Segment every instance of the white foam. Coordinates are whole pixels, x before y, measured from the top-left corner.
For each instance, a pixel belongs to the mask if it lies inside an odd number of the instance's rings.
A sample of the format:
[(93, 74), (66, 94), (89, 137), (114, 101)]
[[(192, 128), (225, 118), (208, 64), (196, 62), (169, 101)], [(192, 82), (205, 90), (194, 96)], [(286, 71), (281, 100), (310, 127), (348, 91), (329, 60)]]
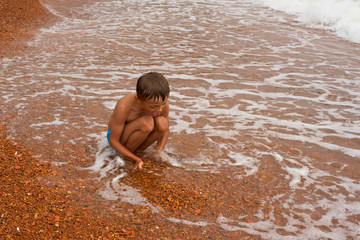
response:
[(209, 225), (209, 223), (203, 221), (195, 222), (190, 221), (183, 219), (179, 219), (172, 217), (166, 219), (172, 222), (179, 223), (181, 223), (192, 226), (197, 226), (204, 227)]
[(259, 0), (266, 5), (275, 9), (298, 15), (299, 20), (312, 26), (322, 28), (333, 31), (339, 36), (354, 42), (360, 43), (360, 2), (355, 0), (294, 0), (290, 1), (282, 0)]
[(142, 196), (138, 189), (128, 186), (124, 184), (119, 184), (119, 182), (117, 181), (113, 181), (111, 182), (107, 182), (105, 187), (106, 188), (99, 192), (105, 199), (112, 200), (116, 200), (120, 199), (122, 202), (126, 202), (134, 205), (138, 205), (143, 206), (147, 205), (147, 199)]
[(295, 187), (294, 186), (299, 184), (302, 178), (308, 176), (309, 172), (309, 169), (306, 167), (305, 166), (301, 168), (293, 168), (286, 166), (286, 170), (291, 176), (292, 174), (292, 179), (289, 184), (290, 184), (291, 187)]
[(84, 169), (90, 170), (94, 172), (100, 174), (99, 179), (102, 179), (106, 177), (111, 174), (113, 174), (123, 167), (125, 164), (124, 160), (119, 156), (117, 155), (116, 151), (112, 148), (110, 146), (106, 138), (106, 136), (104, 133), (99, 136), (98, 137), (98, 141), (99, 145), (94, 164), (90, 167)]
[(35, 123), (31, 124), (30, 127), (40, 127), (47, 126), (60, 125), (64, 125), (68, 124), (68, 121), (64, 121), (60, 120), (57, 116), (56, 119), (51, 122), (47, 122)]
[(113, 110), (115, 107), (117, 102), (115, 101), (107, 101), (103, 102), (103, 105), (110, 110)]
[(242, 166), (246, 168), (246, 171), (247, 175), (251, 175), (257, 172), (259, 160), (255, 158), (246, 156), (244, 154), (240, 153), (232, 153), (228, 154), (228, 156), (235, 161), (234, 162), (233, 164), (231, 161), (228, 161), (228, 164), (231, 165), (238, 166)]

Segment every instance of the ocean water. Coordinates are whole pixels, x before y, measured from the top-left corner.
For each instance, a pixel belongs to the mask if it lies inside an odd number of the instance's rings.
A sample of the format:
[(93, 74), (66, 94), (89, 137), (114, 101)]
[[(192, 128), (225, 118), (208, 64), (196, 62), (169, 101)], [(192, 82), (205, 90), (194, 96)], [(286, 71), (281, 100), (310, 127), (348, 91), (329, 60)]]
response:
[[(87, 166), (78, 166), (80, 170), (94, 173), (99, 184), (99, 193), (105, 200), (125, 202), (137, 206), (145, 206), (170, 222), (203, 227), (210, 226), (231, 232), (240, 231), (267, 239), (359, 239), (360, 190), (359, 167), (360, 151), (360, 45), (356, 44), (359, 32), (347, 30), (341, 17), (330, 24), (324, 20), (316, 21), (331, 31), (321, 31), (297, 19), (310, 19), (309, 11), (320, 16), (321, 8), (314, 5), (330, 6), (357, 5), (358, 1), (328, 1), (328, 5), (319, 1), (293, 1), (289, 4), (281, 1), (265, 1), (265, 5), (299, 15), (284, 14), (253, 1), (217, 0), (204, 1), (190, 0), (126, 0), (122, 1), (103, 1), (72, 8), (71, 14), (64, 14), (60, 9), (48, 4), (49, 9), (64, 19), (54, 26), (44, 29), (30, 44), (30, 49), (22, 55), (1, 61), (0, 82), (2, 114), (8, 116), (11, 133), (30, 145), (39, 146), (39, 158), (50, 159), (56, 165), (69, 164), (71, 157), (59, 155), (56, 149), (84, 146), (90, 152), (87, 156), (91, 161)], [(108, 145), (105, 134), (110, 113), (119, 98), (135, 90), (135, 82), (139, 76), (148, 71), (160, 71), (167, 77), (171, 86), (170, 139), (163, 154), (171, 169), (191, 173), (216, 174), (235, 183), (261, 175), (266, 175), (270, 189), (279, 189), (264, 197), (256, 213), (225, 215), (219, 214), (212, 218), (179, 218), (168, 213), (145, 197), (142, 190), (126, 182), (131, 164), (116, 154)], [(279, 223), (276, 208), (265, 209), (265, 204), (276, 205), (280, 203), (282, 209), (281, 218), (284, 223)], [(356, 27), (357, 7), (350, 7), (356, 12), (349, 15), (348, 28)], [(346, 31), (351, 42), (335, 37), (332, 31)], [(246, 217), (256, 218), (253, 222), (243, 221)], [(335, 30), (334, 25), (343, 26)]]
[(279, 0), (260, 0), (261, 3), (268, 7), (288, 13), (297, 15), (298, 16), (297, 20), (313, 27), (320, 28), (331, 31), (340, 37), (356, 43), (360, 43), (360, 0), (297, 0), (293, 1)]

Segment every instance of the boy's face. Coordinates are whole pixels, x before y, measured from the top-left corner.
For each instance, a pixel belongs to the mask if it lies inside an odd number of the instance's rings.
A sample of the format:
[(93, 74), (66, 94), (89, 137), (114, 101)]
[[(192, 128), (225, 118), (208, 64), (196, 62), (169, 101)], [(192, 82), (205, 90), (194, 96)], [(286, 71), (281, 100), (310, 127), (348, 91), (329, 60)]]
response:
[(140, 102), (140, 103), (145, 111), (146, 112), (150, 114), (154, 117), (159, 116), (166, 105), (168, 100), (167, 96), (164, 101), (160, 98), (156, 100), (155, 99), (151, 99), (143, 101)]

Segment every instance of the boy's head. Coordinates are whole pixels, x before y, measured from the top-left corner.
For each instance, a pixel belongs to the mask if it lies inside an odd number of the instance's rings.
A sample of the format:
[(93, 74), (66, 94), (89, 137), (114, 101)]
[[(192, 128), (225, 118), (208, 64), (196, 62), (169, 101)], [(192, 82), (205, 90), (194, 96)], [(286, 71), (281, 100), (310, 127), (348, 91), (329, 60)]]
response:
[(164, 102), (166, 97), (168, 97), (170, 92), (169, 85), (166, 79), (162, 74), (155, 72), (149, 72), (140, 77), (137, 82), (136, 88), (137, 98), (142, 101), (153, 99), (157, 101), (161, 98)]

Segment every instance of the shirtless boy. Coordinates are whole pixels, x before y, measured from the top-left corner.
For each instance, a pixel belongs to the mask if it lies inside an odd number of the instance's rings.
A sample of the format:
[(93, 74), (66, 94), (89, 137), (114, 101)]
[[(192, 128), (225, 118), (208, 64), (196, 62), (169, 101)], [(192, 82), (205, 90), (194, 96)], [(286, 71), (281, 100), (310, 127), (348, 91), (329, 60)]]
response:
[(169, 106), (168, 99), (170, 91), (168, 83), (162, 74), (154, 72), (150, 72), (140, 77), (137, 82), (136, 89), (136, 93), (131, 93), (121, 98), (117, 103), (108, 123), (108, 131), (107, 136), (110, 146), (119, 153), (135, 161), (135, 169), (142, 170), (143, 166), (143, 161), (133, 152), (142, 152), (152, 144), (157, 141), (155, 151), (158, 152), (164, 149), (170, 133), (169, 128)]

